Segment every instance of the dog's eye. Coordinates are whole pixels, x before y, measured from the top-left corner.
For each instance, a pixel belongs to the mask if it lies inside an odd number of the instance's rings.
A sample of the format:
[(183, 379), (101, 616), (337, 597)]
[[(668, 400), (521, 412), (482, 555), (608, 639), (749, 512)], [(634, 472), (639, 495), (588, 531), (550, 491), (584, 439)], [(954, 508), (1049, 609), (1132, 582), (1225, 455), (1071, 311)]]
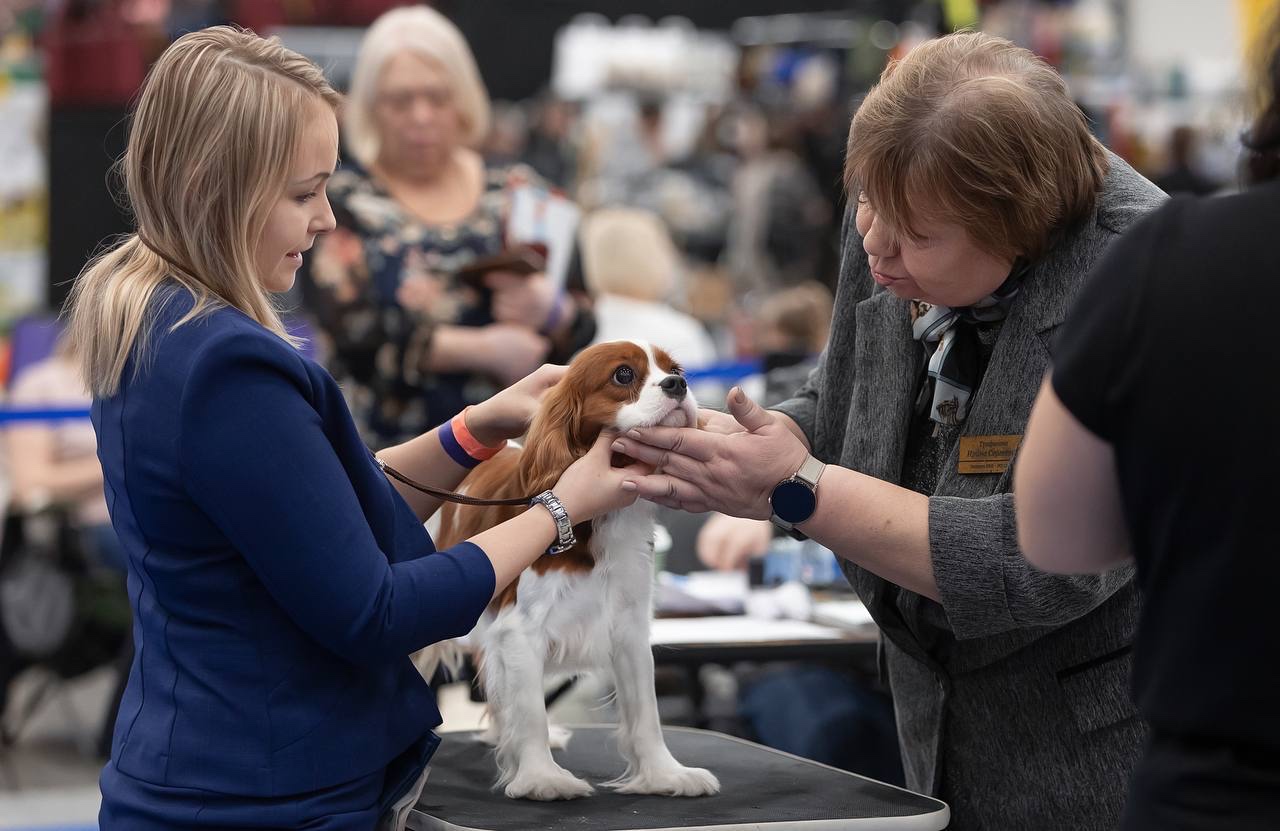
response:
[(614, 382), (620, 385), (629, 386), (634, 380), (635, 375), (634, 371), (631, 367), (623, 365), (617, 368), (613, 375)]

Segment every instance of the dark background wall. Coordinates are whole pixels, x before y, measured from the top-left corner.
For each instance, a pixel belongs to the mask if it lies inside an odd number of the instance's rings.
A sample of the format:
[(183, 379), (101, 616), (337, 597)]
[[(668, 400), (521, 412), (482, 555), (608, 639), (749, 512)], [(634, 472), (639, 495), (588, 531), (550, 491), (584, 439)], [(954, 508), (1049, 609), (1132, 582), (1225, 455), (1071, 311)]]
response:
[(905, 0), (736, 0), (543, 0), (536, 2), (468, 2), (464, 0), (442, 0), (434, 5), (458, 24), (470, 43), (492, 97), (516, 100), (536, 94), (550, 79), (555, 33), (579, 13), (599, 13), (614, 21), (628, 14), (641, 14), (655, 21), (667, 16), (683, 16), (700, 28), (726, 30), (740, 17), (806, 12), (856, 10), (899, 22), (905, 9), (919, 4)]

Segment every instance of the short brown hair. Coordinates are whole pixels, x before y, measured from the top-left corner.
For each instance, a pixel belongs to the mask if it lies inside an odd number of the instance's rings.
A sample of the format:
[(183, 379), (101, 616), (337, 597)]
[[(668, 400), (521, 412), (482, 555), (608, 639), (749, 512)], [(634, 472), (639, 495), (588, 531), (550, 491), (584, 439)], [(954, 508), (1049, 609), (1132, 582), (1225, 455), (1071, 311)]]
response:
[[(975, 243), (991, 252), (1037, 258), (1049, 247), (1052, 233), (1090, 215), (1108, 167), (1106, 151), (1089, 131), (1085, 117), (1073, 101), (1061, 76), (1040, 58), (1006, 40), (978, 32), (960, 32), (923, 43), (887, 67), (856, 113), (850, 129), (845, 172), (846, 189), (864, 194), (882, 220), (899, 233), (919, 238), (915, 223), (925, 219), (944, 219), (964, 223)], [(912, 201), (927, 196), (935, 210), (927, 218)]]

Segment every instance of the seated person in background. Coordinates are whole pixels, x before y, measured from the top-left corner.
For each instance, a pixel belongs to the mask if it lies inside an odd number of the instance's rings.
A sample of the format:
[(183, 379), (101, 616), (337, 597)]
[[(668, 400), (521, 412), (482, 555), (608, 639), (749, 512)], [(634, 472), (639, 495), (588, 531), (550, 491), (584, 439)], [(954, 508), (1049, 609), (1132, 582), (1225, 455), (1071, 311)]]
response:
[[(833, 309), (833, 299), (829, 289), (815, 281), (807, 281), (793, 287), (777, 291), (766, 297), (755, 312), (751, 327), (754, 351), (760, 355), (763, 371), (740, 382), (744, 392), (767, 407), (784, 401), (805, 382), (827, 340)], [(744, 568), (750, 558), (765, 555), (773, 535), (773, 525), (766, 520), (743, 519), (712, 512), (700, 531), (697, 540), (698, 559), (708, 568), (730, 571)]]
[(545, 361), (562, 363), (590, 341), (595, 326), (582, 296), (563, 291), (543, 274), (490, 273), (482, 290), (464, 284), (454, 276), (461, 267), (505, 248), (505, 222), (516, 187), (544, 185), (527, 166), (488, 166), (476, 150), (488, 131), (491, 104), (469, 47), (457, 27), (433, 9), (419, 6), (393, 9), (378, 19), (365, 34), (357, 57), (342, 125), (349, 163), (331, 177), (326, 189), (338, 226), (316, 241), (309, 268), (299, 273), (304, 302), (326, 336), (329, 368), (342, 386), (367, 442), (381, 447), (416, 436), (528, 374)]
[[(655, 214), (638, 209), (609, 208), (594, 211), (585, 218), (580, 229), (580, 244), (585, 284), (595, 298), (596, 343), (622, 339), (645, 340), (661, 346), (687, 371), (701, 369), (717, 362), (715, 343), (700, 321), (672, 307), (667, 300), (680, 291), (677, 282), (681, 274), (680, 257), (666, 228)], [(702, 398), (703, 392), (695, 388), (695, 394)]]
[[(111, 525), (103, 490), (103, 474), (96, 452), (96, 442), (92, 424), (87, 418), (54, 422), (16, 422), (4, 431), (13, 490), (13, 503), (22, 512), (38, 511), (52, 504), (67, 506), (72, 511), (71, 519), (80, 534), (83, 547), (96, 564), (124, 572), (125, 566), (119, 542)], [(10, 393), (9, 404), (23, 408), (89, 408), (90, 398), (76, 368), (67, 358), (61, 340), (52, 355), (32, 365), (16, 378)]]

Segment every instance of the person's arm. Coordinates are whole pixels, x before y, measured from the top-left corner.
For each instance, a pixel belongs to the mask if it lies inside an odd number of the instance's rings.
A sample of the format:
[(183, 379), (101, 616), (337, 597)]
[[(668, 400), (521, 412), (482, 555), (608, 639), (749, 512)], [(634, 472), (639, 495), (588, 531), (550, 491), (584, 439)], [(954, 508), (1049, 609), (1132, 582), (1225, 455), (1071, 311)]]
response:
[(349, 477), (324, 430), (322, 419), (312, 403), (310, 381), (298, 358), (260, 338), (214, 338), (194, 361), (180, 400), (179, 470), (191, 499), (224, 534), (288, 615), (315, 640), (353, 663), (372, 664), (407, 655), (431, 643), (469, 632), (495, 592), (495, 570), (485, 550), (469, 541), (429, 556), (391, 564), (378, 544)]
[[(568, 368), (549, 364), (538, 369), (520, 381), (482, 402), (467, 409), (462, 416), (469, 431), (481, 444), (491, 447), (499, 445), (505, 440), (517, 438), (525, 433), (543, 395), (562, 378)], [(406, 442), (383, 450), (378, 455), (391, 467), (415, 481), (445, 490), (455, 490), (470, 470), (456, 462), (443, 448), (439, 427)], [(392, 483), (423, 522), (436, 511), (440, 504), (439, 500), (393, 479)]]
[[(1019, 553), (1012, 494), (999, 494), (987, 498), (929, 497), (836, 465), (828, 465), (819, 483), (816, 514), (798, 528), (842, 557), (896, 584), (941, 603), (958, 638), (987, 636), (1023, 627), (1061, 625), (1092, 611), (1131, 578), (1124, 568), (1102, 576), (1066, 576), (1046, 574), (1032, 567)], [(773, 414), (730, 393), (730, 410), (746, 430), (730, 435), (678, 428), (648, 428), (620, 438), (614, 449), (664, 471), (636, 479), (639, 495), (669, 507), (696, 512), (715, 510), (737, 516), (766, 519), (770, 514), (768, 498), (775, 484), (798, 470), (806, 455), (802, 444)]]
[(1194, 203), (1180, 197), (1144, 217), (1110, 246), (1086, 283), (1056, 339), (1052, 370), (1042, 383), (1017, 460), (1014, 477), (1019, 538), (1026, 558), (1042, 570), (1066, 573), (1100, 572), (1133, 559), (1116, 454), (1134, 430), (1135, 397), (1140, 399), (1147, 374), (1143, 368), (1168, 356), (1153, 327), (1161, 312), (1157, 294), (1168, 290), (1157, 281), (1178, 261), (1179, 241), (1186, 238), (1185, 227), (1195, 227), (1184, 218)]
[(55, 431), (50, 426), (20, 425), (10, 426), (5, 432), (9, 458), (9, 465), (15, 494), (20, 502), (30, 505), (49, 499), (55, 502), (72, 502), (102, 491), (103, 477), (100, 463), (95, 454), (73, 459), (58, 460), (55, 453), (56, 441)]
[(1026, 559), (1042, 570), (1061, 573), (1097, 573), (1131, 560), (1129, 537), (1122, 509), (1121, 495), (1112, 445), (1087, 430), (1060, 401), (1047, 377), (1035, 403), (1015, 471), (1015, 491), (1018, 495), (1018, 537)]
[[(103, 477), (100, 462), (93, 452), (79, 458), (58, 459), (57, 450), (57, 431), (52, 425), (32, 422), (17, 422), (2, 431), (8, 452), (10, 472), (16, 498), (26, 507), (36, 507), (46, 501), (61, 503), (72, 502), (103, 492)], [(60, 403), (88, 404), (77, 400), (80, 396), (68, 395), (64, 385), (72, 382), (58, 380), (75, 374), (70, 368), (62, 372), (62, 359), (55, 357), (34, 367), (17, 380), (11, 392), (10, 403), (18, 406), (37, 407)]]
[[(512, 520), (449, 549), (392, 564), (380, 548), (364, 512), (396, 510), (394, 505), (362, 504), (310, 398), (317, 395), (301, 362), (285, 345), (237, 333), (212, 339), (195, 359), (179, 402), (180, 432), (178, 443), (179, 472), (193, 501), (223, 533), (290, 617), (318, 642), (353, 663), (370, 664), (408, 655), (423, 646), (469, 632), (495, 594), (544, 552), (555, 537), (554, 525), (544, 508), (536, 506)], [(602, 442), (588, 461), (574, 464), (561, 480), (558, 493), (574, 520), (587, 519), (618, 501), (634, 500), (619, 489), (626, 472), (610, 469), (607, 443)]]
[(495, 323), (480, 327), (445, 325), (436, 326), (432, 334), (430, 351), (424, 354), (424, 368), (432, 372), (482, 372), (491, 375), (501, 383), (510, 384), (527, 375), (547, 359), (551, 347), (547, 338), (527, 327), (506, 323)]

